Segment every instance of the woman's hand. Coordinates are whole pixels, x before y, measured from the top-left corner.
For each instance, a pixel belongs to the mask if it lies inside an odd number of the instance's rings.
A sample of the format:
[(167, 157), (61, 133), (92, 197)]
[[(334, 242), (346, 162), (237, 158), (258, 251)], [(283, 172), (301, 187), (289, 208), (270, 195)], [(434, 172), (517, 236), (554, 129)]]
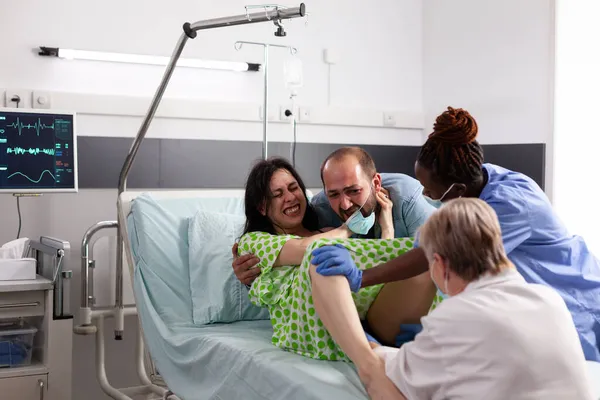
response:
[(394, 232), (393, 219), (392, 212), (393, 204), (390, 198), (389, 193), (385, 188), (381, 188), (381, 190), (376, 193), (376, 199), (380, 206), (379, 214), (377, 217), (377, 221), (380, 226), (382, 231), (381, 236), (382, 239), (390, 239), (394, 238)]

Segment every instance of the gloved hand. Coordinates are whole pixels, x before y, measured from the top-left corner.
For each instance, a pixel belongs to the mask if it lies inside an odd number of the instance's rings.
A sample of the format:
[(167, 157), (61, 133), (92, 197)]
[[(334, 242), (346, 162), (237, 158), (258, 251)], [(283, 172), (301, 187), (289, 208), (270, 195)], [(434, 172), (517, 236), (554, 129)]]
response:
[(324, 276), (345, 275), (349, 282), (351, 291), (356, 292), (361, 288), (362, 276), (362, 271), (357, 268), (348, 251), (344, 246), (337, 244), (336, 245), (324, 246), (316, 249), (311, 253), (312, 257), (312, 264), (317, 266), (316, 272)]
[(377, 340), (365, 331), (365, 335), (366, 335), (368, 341), (371, 342), (381, 345)]
[(418, 333), (422, 331), (423, 328), (421, 324), (401, 324), (400, 327), (402, 332), (396, 337), (396, 346), (399, 347), (408, 342), (413, 341)]

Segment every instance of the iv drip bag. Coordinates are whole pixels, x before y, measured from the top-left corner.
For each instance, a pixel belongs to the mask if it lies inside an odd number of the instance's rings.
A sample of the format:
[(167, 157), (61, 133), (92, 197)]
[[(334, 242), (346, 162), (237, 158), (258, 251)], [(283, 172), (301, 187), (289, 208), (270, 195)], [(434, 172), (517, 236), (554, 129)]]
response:
[(298, 57), (290, 55), (285, 61), (284, 66), (284, 74), (285, 84), (287, 88), (293, 90), (297, 88), (302, 87), (303, 83), (302, 64), (301, 60)]

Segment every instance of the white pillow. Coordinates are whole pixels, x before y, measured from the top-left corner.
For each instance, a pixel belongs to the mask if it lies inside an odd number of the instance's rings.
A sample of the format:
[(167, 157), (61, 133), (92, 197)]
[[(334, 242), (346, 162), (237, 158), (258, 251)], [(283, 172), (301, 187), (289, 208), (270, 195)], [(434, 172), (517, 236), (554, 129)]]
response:
[(258, 307), (251, 304), (248, 298), (248, 289), (235, 277), (232, 267), (233, 258), (231, 248), (241, 235), (245, 221), (245, 216), (199, 210), (193, 217), (189, 218), (189, 229), (188, 233), (190, 288), (192, 297), (193, 319), (195, 324), (202, 325), (213, 323), (226, 323), (244, 320), (269, 320), (270, 316), (267, 309)]

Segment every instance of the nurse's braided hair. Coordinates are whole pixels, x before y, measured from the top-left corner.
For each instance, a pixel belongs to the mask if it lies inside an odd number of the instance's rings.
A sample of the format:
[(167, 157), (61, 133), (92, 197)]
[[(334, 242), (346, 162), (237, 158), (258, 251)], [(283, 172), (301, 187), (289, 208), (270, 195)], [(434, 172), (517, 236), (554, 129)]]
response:
[(476, 121), (466, 110), (448, 107), (447, 111), (438, 116), (434, 125), (434, 129), (421, 149), (417, 159), (418, 163), (423, 167), (429, 169), (439, 181), (449, 184), (456, 183), (463, 183), (468, 185), (482, 176), (483, 151), (476, 139), (478, 132), (478, 127)]

